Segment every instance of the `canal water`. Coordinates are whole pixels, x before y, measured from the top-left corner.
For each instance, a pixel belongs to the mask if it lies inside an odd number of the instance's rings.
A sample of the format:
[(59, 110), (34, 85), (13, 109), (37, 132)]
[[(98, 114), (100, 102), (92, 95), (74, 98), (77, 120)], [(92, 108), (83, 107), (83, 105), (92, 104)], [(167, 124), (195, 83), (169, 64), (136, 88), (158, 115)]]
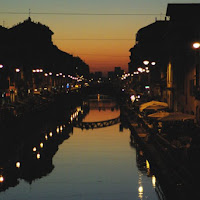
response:
[[(50, 157), (45, 162), (41, 162), (44, 156), (48, 156), (48, 150), (44, 153), (39, 153), (36, 149), (35, 154), (36, 158), (33, 163), (31, 160), (29, 164), (34, 166), (26, 168), (26, 173), (22, 172), (22, 176), (18, 178), (14, 187), (10, 187), (0, 192), (0, 200), (53, 200), (57, 199), (60, 200), (64, 199), (77, 200), (119, 200), (144, 199), (154, 200), (159, 199), (159, 191), (155, 176), (150, 171), (150, 167), (142, 152), (134, 142), (129, 129), (125, 128), (119, 123), (113, 125), (104, 123), (104, 127), (98, 128), (99, 127), (87, 128), (82, 128), (77, 126), (65, 132), (69, 122), (63, 125), (59, 124), (55, 127), (55, 131), (50, 131), (48, 134), (44, 133), (45, 139), (43, 143), (45, 148), (47, 140), (51, 140), (51, 149), (55, 142), (57, 147), (53, 147), (54, 151), (49, 151)], [(104, 121), (118, 118), (120, 115), (120, 109), (114, 102), (110, 100), (93, 99), (86, 103), (89, 107), (88, 112), (83, 120), (83, 123)], [(77, 119), (78, 113), (82, 113), (80, 106), (71, 117), (70, 123)], [(67, 134), (64, 136), (57, 136), (54, 142), (54, 134)], [(34, 174), (29, 177), (26, 174), (32, 174), (34, 170)], [(23, 170), (23, 163), (21, 163), (21, 167)], [(36, 162), (42, 163), (38, 164)]]

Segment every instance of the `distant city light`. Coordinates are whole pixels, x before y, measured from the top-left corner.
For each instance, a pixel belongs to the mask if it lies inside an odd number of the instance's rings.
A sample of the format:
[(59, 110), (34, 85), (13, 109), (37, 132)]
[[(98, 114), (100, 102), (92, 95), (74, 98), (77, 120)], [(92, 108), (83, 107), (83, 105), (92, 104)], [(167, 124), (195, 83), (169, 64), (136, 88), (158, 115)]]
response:
[(45, 139), (48, 140), (48, 136), (46, 135), (45, 134)]
[(59, 127), (57, 127), (56, 132), (59, 133)]
[(1, 174), (0, 177), (0, 183), (4, 182), (4, 178)]
[(42, 149), (44, 145), (41, 141), (40, 146)]
[(151, 62), (151, 65), (154, 65), (152, 66), (156, 65), (156, 62), (152, 61), (154, 62)]
[(134, 102), (136, 98), (135, 95), (133, 95), (130, 97), (132, 104)]
[(139, 72), (143, 72), (143, 70), (140, 66), (138, 69)]
[(36, 152), (37, 148), (35, 146), (33, 149), (33, 152)]
[(39, 153), (37, 153), (37, 157), (36, 155), (37, 159), (41, 159), (39, 158), (41, 157)]
[(4, 67), (2, 66), (4, 65), (0, 64), (0, 69)]
[(16, 168), (20, 168), (21, 165), (20, 162), (16, 162)]
[(20, 69), (18, 67), (16, 70), (15, 68), (15, 72), (19, 73), (20, 71)]
[(150, 89), (150, 86), (145, 86), (145, 89)]

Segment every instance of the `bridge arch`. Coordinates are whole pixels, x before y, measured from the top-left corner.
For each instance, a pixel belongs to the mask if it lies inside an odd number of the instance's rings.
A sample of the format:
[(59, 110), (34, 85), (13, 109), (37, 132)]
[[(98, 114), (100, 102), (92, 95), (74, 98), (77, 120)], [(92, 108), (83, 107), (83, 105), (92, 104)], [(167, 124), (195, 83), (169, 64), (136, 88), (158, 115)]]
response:
[(114, 125), (120, 123), (120, 115), (119, 117), (112, 119), (104, 121), (90, 122), (73, 122), (73, 127), (84, 129), (94, 129), (106, 127)]

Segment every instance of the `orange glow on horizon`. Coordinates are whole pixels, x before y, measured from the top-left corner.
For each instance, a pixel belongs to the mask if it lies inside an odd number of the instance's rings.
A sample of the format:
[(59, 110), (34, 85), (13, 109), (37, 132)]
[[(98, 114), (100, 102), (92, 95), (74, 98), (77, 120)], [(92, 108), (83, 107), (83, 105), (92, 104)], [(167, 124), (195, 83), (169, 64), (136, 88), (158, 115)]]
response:
[(99, 71), (107, 72), (108, 71), (114, 71), (114, 67), (118, 67), (118, 66), (125, 70), (127, 72), (128, 68), (128, 64), (130, 61), (129, 57), (130, 55), (129, 49), (131, 48), (134, 40), (132, 41), (127, 40), (127, 41), (122, 40), (116, 41), (118, 40), (103, 40), (99, 41), (87, 40), (82, 40), (78, 41), (74, 40), (68, 40), (64, 41), (60, 40), (55, 40), (54, 43), (64, 51), (69, 53), (73, 55), (74, 56), (79, 56), (85, 63), (89, 65), (90, 69), (90, 72)]
[[(75, 56), (79, 56), (85, 63), (89, 65), (90, 72), (99, 71), (105, 72), (110, 71), (114, 71), (114, 67), (120, 67), (127, 72), (128, 70), (128, 64), (130, 61), (130, 54), (129, 50), (135, 45), (135, 35), (139, 29), (155, 21), (155, 16), (85, 16), (57, 15), (37, 15), (31, 15), (32, 21), (36, 23), (38, 22), (49, 27), (54, 33), (52, 37), (53, 44), (57, 46), (61, 50)], [(26, 20), (29, 16), (19, 15), (14, 16), (12, 15), (8, 15), (9, 23), (6, 27), (11, 27)], [(99, 10), (95, 11), (88, 8), (88, 13), (99, 12)], [(116, 13), (116, 10), (111, 10), (107, 13)], [(61, 12), (58, 8), (57, 12)]]

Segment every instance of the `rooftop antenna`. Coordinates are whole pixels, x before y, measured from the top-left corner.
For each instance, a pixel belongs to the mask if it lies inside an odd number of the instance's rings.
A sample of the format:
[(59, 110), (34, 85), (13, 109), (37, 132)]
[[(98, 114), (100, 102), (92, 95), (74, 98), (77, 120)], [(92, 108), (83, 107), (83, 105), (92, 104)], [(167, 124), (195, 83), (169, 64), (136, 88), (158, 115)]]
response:
[(31, 9), (29, 9), (29, 19), (31, 14)]

